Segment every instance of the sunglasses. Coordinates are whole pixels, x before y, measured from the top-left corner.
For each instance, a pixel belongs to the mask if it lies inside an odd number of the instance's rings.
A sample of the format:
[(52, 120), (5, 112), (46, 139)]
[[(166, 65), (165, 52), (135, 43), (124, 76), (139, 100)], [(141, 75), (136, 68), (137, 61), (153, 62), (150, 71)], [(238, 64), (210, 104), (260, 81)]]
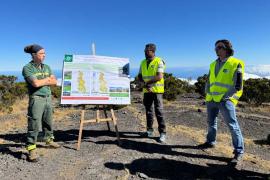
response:
[(146, 49), (146, 50), (143, 51), (146, 52), (151, 52), (149, 51), (154, 52), (156, 51), (150, 49)]
[(216, 46), (215, 49), (216, 50), (224, 49), (225, 51), (226, 47), (224, 46)]

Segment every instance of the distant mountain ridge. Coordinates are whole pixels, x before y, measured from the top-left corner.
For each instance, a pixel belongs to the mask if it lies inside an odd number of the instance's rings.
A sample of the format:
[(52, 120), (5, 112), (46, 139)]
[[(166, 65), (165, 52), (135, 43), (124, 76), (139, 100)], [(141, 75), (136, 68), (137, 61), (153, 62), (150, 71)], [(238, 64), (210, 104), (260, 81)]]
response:
[[(188, 79), (197, 80), (198, 77), (208, 73), (209, 72), (209, 68), (208, 66), (202, 67), (193, 67), (189, 66), (191, 67), (170, 67), (166, 68), (165, 72), (170, 73), (172, 73), (175, 77), (184, 79)], [(255, 78), (266, 78), (270, 79), (270, 65), (247, 65), (245, 68), (245, 75), (244, 79)], [(18, 77), (18, 82), (24, 81), (21, 71), (0, 71), (0, 74), (5, 75), (13, 75)], [(130, 76), (133, 78), (137, 76), (139, 69), (140, 68), (131, 68), (130, 71)], [(60, 79), (62, 78), (62, 70), (55, 70), (53, 71), (57, 78)]]
[(251, 79), (257, 79), (264, 78), (260, 76), (255, 74), (245, 73), (244, 76), (244, 80)]
[(270, 76), (270, 65), (247, 65), (245, 69), (246, 73), (253, 74), (257, 75), (261, 77), (265, 77)]

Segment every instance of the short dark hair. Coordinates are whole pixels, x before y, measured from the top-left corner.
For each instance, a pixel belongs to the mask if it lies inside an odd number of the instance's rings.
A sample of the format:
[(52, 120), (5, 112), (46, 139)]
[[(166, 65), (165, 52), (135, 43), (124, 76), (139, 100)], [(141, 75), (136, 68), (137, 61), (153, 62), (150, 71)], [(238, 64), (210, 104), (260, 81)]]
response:
[(234, 51), (232, 47), (232, 45), (230, 41), (225, 39), (220, 39), (222, 40), (219, 40), (215, 42), (215, 46), (220, 42), (224, 44), (226, 48), (225, 51), (226, 49), (227, 55), (228, 56), (233, 56), (234, 55)]
[(156, 45), (152, 43), (149, 43), (145, 45), (145, 50), (148, 49), (150, 49), (155, 52), (156, 50)]

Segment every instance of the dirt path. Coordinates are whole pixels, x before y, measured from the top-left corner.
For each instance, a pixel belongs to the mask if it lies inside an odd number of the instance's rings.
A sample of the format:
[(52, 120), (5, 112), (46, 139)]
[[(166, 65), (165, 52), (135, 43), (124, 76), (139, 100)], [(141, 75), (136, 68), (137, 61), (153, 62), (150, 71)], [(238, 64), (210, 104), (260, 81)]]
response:
[[(204, 142), (206, 130), (206, 112), (198, 112), (198, 108), (204, 109), (201, 100), (193, 99), (191, 101), (184, 98), (175, 102), (165, 104), (165, 112), (167, 123), (168, 140), (166, 144), (159, 144), (154, 137), (153, 139), (140, 138), (139, 132), (144, 131), (145, 125), (145, 120), (144, 109), (141, 103), (133, 103), (132, 105), (116, 111), (121, 139), (122, 144), (118, 147), (114, 132), (107, 132), (106, 123), (91, 125), (86, 126), (83, 132), (83, 140), (80, 151), (75, 150), (78, 136), (79, 118), (79, 110), (66, 108), (56, 109), (55, 116), (55, 134), (57, 141), (63, 146), (59, 149), (46, 149), (41, 142), (38, 149), (41, 156), (39, 163), (31, 163), (21, 158), (25, 151), (23, 145), (26, 128), (26, 120), (13, 118), (11, 124), (11, 119), (5, 118), (1, 120), (0, 137), (0, 180), (9, 179), (78, 179), (245, 179), (249, 178), (254, 179), (265, 179), (269, 178), (270, 170), (270, 164), (269, 145), (265, 144), (264, 139), (269, 131), (270, 126), (268, 120), (258, 118), (256, 122), (246, 111), (245, 117), (240, 116), (239, 119), (245, 138), (246, 151), (242, 165), (236, 168), (229, 167), (227, 163), (232, 156), (231, 140), (226, 125), (221, 121), (219, 126), (218, 143), (216, 148), (211, 150), (203, 151), (196, 148), (198, 144)], [(89, 109), (87, 117), (94, 116), (94, 112)], [(136, 101), (141, 98), (140, 95), (134, 95)], [(157, 130), (154, 136), (158, 136)]]

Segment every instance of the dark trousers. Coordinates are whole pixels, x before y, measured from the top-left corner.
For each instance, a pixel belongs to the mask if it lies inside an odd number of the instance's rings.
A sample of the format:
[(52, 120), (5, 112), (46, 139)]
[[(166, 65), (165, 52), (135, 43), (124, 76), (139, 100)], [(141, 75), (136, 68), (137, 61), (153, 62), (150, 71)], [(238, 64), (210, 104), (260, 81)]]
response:
[(144, 97), (143, 101), (146, 111), (147, 126), (147, 130), (152, 131), (153, 131), (153, 122), (154, 116), (153, 103), (157, 120), (159, 133), (166, 133), (166, 127), (164, 119), (163, 110), (163, 94), (151, 93), (144, 93)]

